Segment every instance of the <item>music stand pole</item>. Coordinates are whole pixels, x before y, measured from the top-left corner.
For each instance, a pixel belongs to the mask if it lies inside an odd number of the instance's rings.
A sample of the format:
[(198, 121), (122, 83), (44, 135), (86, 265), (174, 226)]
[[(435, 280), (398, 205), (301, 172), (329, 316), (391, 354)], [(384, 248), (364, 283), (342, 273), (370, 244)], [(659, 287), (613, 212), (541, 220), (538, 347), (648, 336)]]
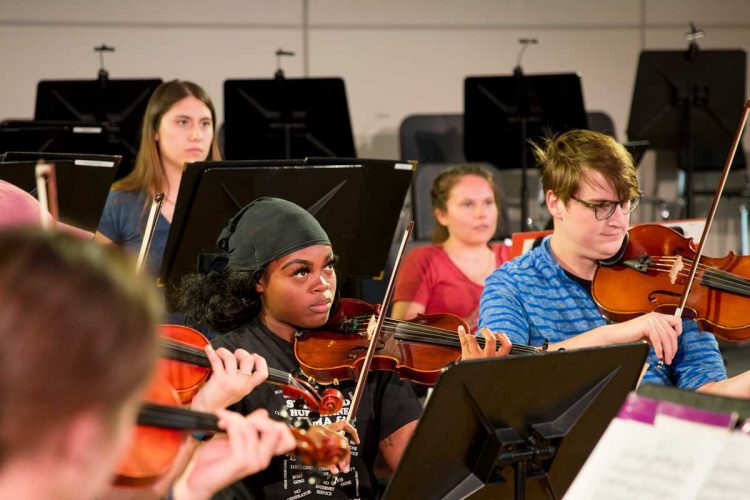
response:
[(685, 117), (686, 128), (686, 144), (684, 148), (685, 160), (685, 174), (686, 218), (692, 218), (694, 213), (694, 198), (693, 159), (692, 120), (692, 110), (690, 100), (684, 100), (686, 119)]
[(529, 217), (528, 210), (528, 182), (527, 177), (528, 165), (526, 151), (528, 136), (527, 124), (528, 120), (527, 116), (522, 116), (521, 119), (522, 138), (521, 145), (521, 165), (522, 169), (521, 188), (521, 224), (520, 231), (522, 232), (526, 231)]

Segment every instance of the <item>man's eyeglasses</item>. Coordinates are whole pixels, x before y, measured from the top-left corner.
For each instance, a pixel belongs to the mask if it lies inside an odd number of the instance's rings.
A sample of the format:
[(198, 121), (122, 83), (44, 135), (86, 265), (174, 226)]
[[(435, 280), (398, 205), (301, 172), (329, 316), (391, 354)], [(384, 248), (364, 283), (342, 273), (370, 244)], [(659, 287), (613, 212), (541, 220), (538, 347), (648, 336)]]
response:
[(575, 200), (594, 211), (596, 219), (601, 220), (607, 220), (614, 214), (618, 205), (620, 206), (624, 215), (627, 215), (633, 212), (639, 205), (642, 195), (643, 194), (639, 194), (635, 197), (618, 202), (612, 201), (605, 201), (600, 203), (594, 204), (581, 199), (575, 196), (570, 197)]

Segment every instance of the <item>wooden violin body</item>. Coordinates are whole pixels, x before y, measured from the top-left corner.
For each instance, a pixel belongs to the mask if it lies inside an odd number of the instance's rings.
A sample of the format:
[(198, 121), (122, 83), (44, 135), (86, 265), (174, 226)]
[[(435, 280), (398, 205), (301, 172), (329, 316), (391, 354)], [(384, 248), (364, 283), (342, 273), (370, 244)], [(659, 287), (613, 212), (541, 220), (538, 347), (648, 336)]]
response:
[[(424, 385), (434, 385), (443, 369), (460, 360), (462, 352), (457, 330), (461, 325), (467, 333), (471, 330), (464, 319), (452, 314), (440, 314), (418, 315), (415, 319), (407, 321), (395, 320), (385, 320), (372, 362), (372, 370), (399, 372), (400, 377)], [(318, 329), (299, 333), (295, 340), (294, 351), (304, 374), (323, 384), (335, 383), (339, 380), (356, 379), (361, 369), (370, 341), (370, 323), (378, 308), (357, 299), (342, 299), (326, 325)], [(511, 354), (538, 353), (535, 347), (513, 344)], [(480, 347), (484, 347), (484, 337), (476, 339)]]
[[(372, 364), (372, 370), (397, 371), (401, 377), (425, 385), (434, 385), (442, 369), (459, 360), (461, 352), (456, 331), (460, 324), (469, 332), (468, 326), (462, 318), (449, 314), (421, 315), (415, 320), (407, 322), (393, 321), (385, 323)], [(320, 329), (301, 333), (295, 340), (294, 350), (303, 372), (322, 384), (334, 383), (339, 380), (356, 379), (360, 369), (370, 341), (368, 326), (370, 319), (377, 311), (375, 307), (357, 299), (342, 299), (337, 309), (326, 324)], [(447, 336), (446, 342), (440, 342), (441, 338), (434, 336), (434, 330), (438, 330), (441, 336)]]
[[(659, 225), (639, 225), (630, 229), (628, 246), (617, 264), (598, 267), (592, 285), (592, 295), (605, 317), (616, 322), (622, 322), (652, 311), (673, 314), (678, 307), (686, 281), (695, 257), (695, 246), (692, 240), (669, 228)], [(750, 335), (750, 257), (737, 255), (732, 252), (722, 258), (702, 257), (682, 317), (697, 320), (701, 329), (728, 340), (747, 340)]]
[[(170, 470), (184, 440), (184, 433), (178, 430), (151, 426), (137, 425), (134, 431), (130, 446), (126, 454), (121, 459), (116, 471), (115, 484), (120, 486), (141, 487), (150, 485)], [(173, 407), (179, 406), (180, 400), (175, 390), (158, 372), (150, 382), (144, 397), (147, 402)]]
[[(188, 432), (223, 432), (218, 426), (218, 419), (215, 415), (194, 411), (180, 407), (180, 399), (171, 385), (157, 372), (150, 382), (145, 399), (138, 416), (138, 424), (135, 429), (130, 446), (118, 465), (114, 482), (117, 486), (140, 487), (151, 485), (169, 472)], [(319, 467), (325, 467), (337, 464), (349, 457), (350, 451), (348, 439), (330, 428), (314, 425), (304, 428), (287, 424), (296, 441), (296, 448), (292, 453), (304, 464)]]
[[(189, 327), (181, 325), (160, 325), (160, 334), (162, 341), (163, 356), (158, 365), (159, 374), (173, 386), (183, 404), (188, 404), (210, 376), (211, 372), (211, 365), (203, 349), (209, 342), (203, 334)], [(286, 372), (268, 367), (269, 377), (265, 382), (278, 385), (283, 388), (283, 394), (289, 398), (302, 401), (311, 410), (323, 415), (337, 414), (343, 406), (343, 395), (336, 389), (326, 389), (321, 396), (309, 383)]]

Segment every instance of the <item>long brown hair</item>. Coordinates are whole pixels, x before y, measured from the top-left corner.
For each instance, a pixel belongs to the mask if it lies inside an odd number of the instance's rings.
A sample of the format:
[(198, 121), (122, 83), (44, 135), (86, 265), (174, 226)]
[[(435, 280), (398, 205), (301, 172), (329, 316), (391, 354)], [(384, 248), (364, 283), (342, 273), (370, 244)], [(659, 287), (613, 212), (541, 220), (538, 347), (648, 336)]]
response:
[(141, 387), (152, 372), (157, 352), (156, 325), (162, 314), (161, 300), (152, 284), (134, 274), (132, 263), (116, 250), (61, 234), (26, 228), (0, 232), (0, 462), (15, 453), (33, 449), (76, 414), (91, 408), (102, 408), (104, 418), (112, 415)]
[(431, 191), (431, 200), (435, 222), (432, 240), (435, 243), (440, 243), (446, 241), (449, 236), (448, 228), (440, 223), (434, 215), (434, 210), (439, 210), (445, 213), (447, 210), (447, 202), (454, 186), (459, 182), (462, 177), (470, 175), (481, 177), (487, 181), (493, 191), (494, 198), (499, 214), (501, 208), (497, 188), (492, 173), (481, 165), (475, 164), (465, 164), (445, 169), (434, 179)]
[(112, 189), (122, 191), (136, 191), (143, 190), (151, 196), (163, 191), (166, 186), (166, 179), (155, 135), (158, 130), (163, 116), (174, 104), (186, 97), (193, 96), (205, 104), (211, 112), (213, 132), (213, 138), (208, 160), (221, 160), (216, 134), (216, 113), (210, 97), (201, 87), (194, 83), (187, 81), (173, 80), (164, 83), (156, 89), (149, 100), (142, 124), (140, 138), (140, 144), (133, 171), (127, 176), (113, 184)]

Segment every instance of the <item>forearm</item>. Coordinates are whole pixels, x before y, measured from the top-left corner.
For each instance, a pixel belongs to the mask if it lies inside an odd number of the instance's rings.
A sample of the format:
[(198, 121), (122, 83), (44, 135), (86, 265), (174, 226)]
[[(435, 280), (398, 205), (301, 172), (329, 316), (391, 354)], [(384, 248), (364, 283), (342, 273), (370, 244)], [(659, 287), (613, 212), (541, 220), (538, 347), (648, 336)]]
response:
[(738, 375), (724, 380), (707, 383), (696, 390), (699, 392), (709, 393), (717, 395), (737, 398), (750, 399), (750, 371), (746, 371)]
[(618, 335), (617, 329), (618, 325), (613, 325), (602, 326), (574, 336), (560, 342), (554, 343), (549, 345), (548, 350), (573, 349), (603, 346), (626, 342), (629, 340), (619, 340), (622, 336)]
[(380, 450), (385, 461), (391, 470), (395, 470), (416, 427), (418, 421), (415, 420), (402, 426), (380, 442)]

